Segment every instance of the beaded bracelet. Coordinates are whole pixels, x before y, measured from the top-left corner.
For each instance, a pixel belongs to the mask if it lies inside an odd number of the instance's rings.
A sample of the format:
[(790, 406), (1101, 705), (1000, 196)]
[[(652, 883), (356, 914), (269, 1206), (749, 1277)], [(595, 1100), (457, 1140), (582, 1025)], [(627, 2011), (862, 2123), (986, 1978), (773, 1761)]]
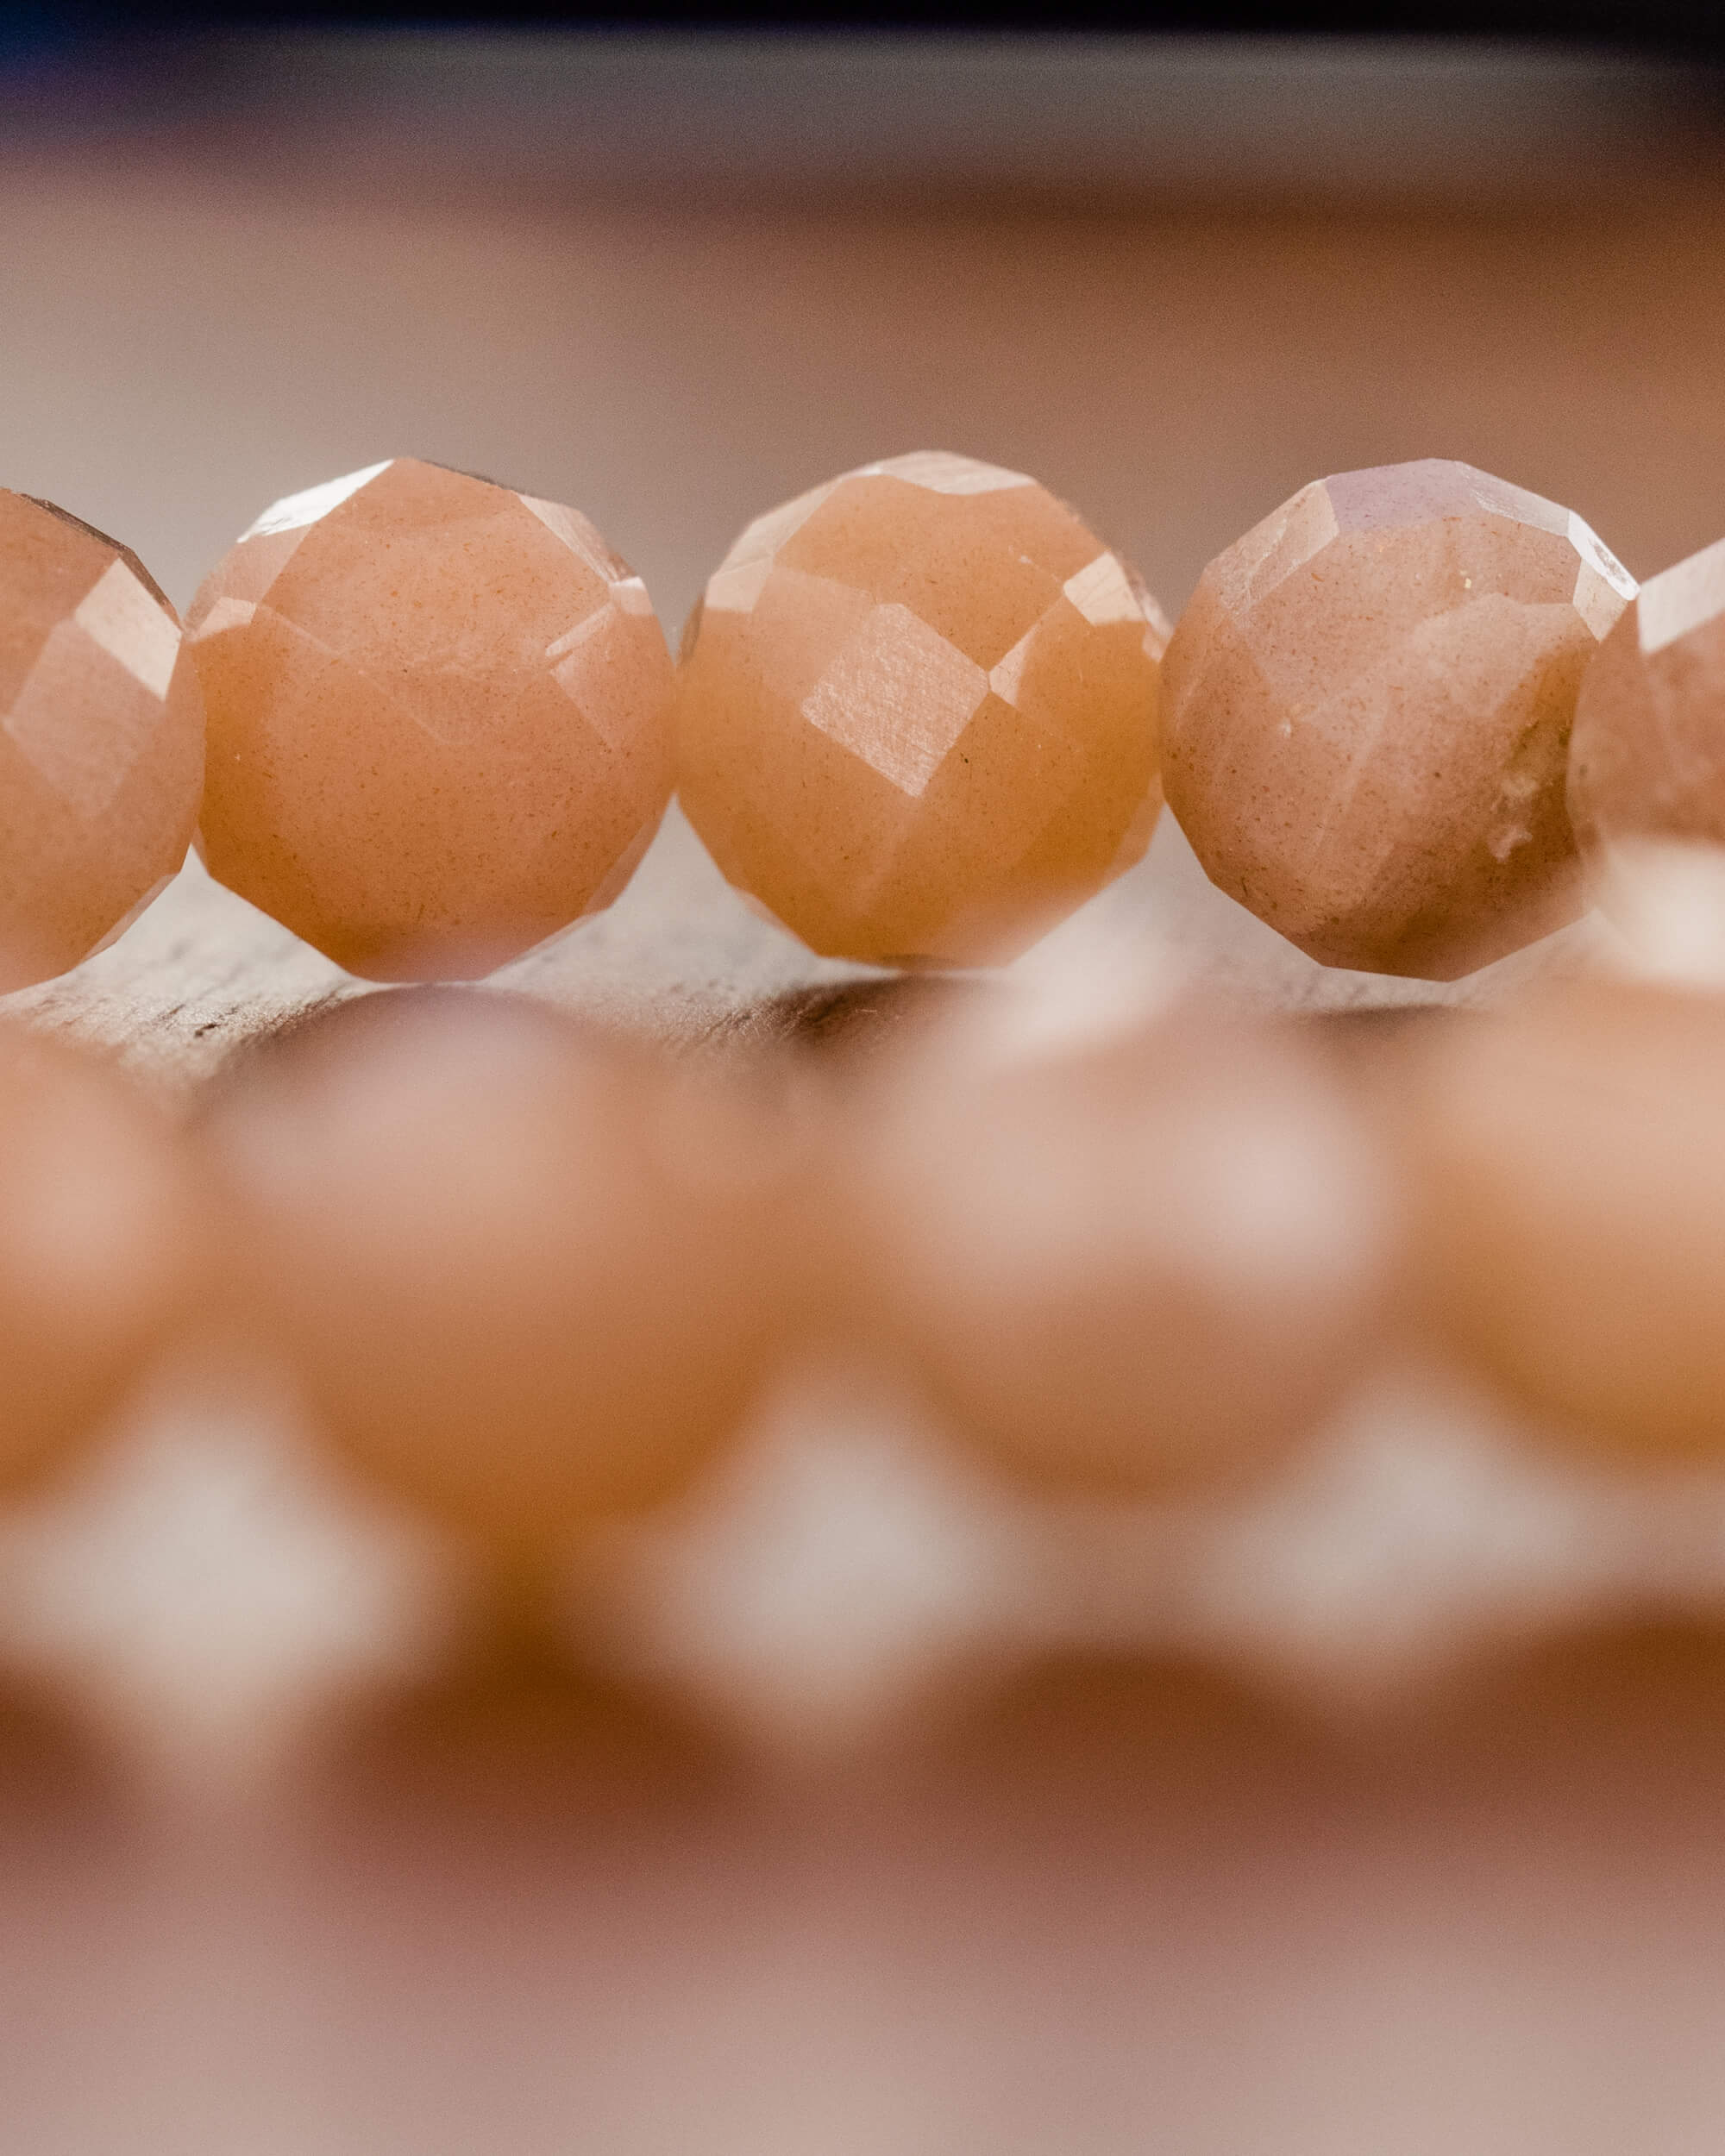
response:
[(774, 1374), (806, 1355), (865, 1356), (922, 1388), (951, 1434), (1008, 1474), (1126, 1495), (1214, 1486), (1266, 1472), (1389, 1351), (1421, 1338), (1504, 1390), (1559, 1439), (1628, 1460), (1716, 1457), (1725, 1445), (1725, 1339), (1716, 1319), (1725, 1244), (1725, 999), (1605, 977), (1542, 988), (1502, 1012), (1417, 1018), (1386, 1038), (1255, 1021), (1192, 1005), (1097, 1037), (1028, 1048), (972, 1011), (901, 1036), (861, 1070), (774, 1050), (764, 1063), (694, 1065), (491, 991), (414, 990), (340, 1004), (240, 1061), (188, 1131), (165, 1125), (115, 1073), (17, 1029), (0, 1040), (0, 1479), (16, 1481), (75, 1452), (153, 1354), (192, 1331), (252, 1341), (285, 1364), (338, 1456), (364, 1477), (479, 1539), (500, 1576), (540, 1578), (584, 1521), (656, 1501), (733, 1441)]
[[(1705, 1451), (1725, 1432), (1718, 1084), (1725, 1009), (1668, 991), (1595, 982), (1433, 1037), (1345, 1083), (1293, 1035), (1195, 1012), (1026, 1066), (946, 1038), (875, 1087), (808, 1088), (804, 1074), (699, 1075), (491, 994), (373, 998), (306, 1026), (235, 1080), (192, 1138), (162, 1131), (116, 1081), (35, 1041), (8, 1049), (0, 1307), (9, 1470), (23, 1471), (77, 1442), (155, 1343), (198, 1309), (275, 1341), (351, 1460), (525, 1557), (595, 1511), (650, 1501), (725, 1441), (793, 1344), (844, 1332), (914, 1369), (956, 1428), (1020, 1470), (1138, 1488), (1249, 1470), (1308, 1430), (1388, 1327), (1423, 1327), (1559, 1423), (1622, 1446)], [(1147, 837), (1159, 675), (1169, 793), (1213, 874), (1329, 957), (1443, 970), (1561, 918), (1579, 902), (1562, 753), (1580, 681), (1568, 790), (1590, 848), (1637, 830), (1713, 833), (1704, 719), (1719, 680), (1725, 548), (1665, 573), (1640, 595), (1578, 519), (1458, 466), (1416, 466), (1310, 487), (1212, 565), (1171, 643), (1132, 574), (1032, 481), (950, 458), (868, 467), (752, 526), (707, 587), (674, 685), (641, 586), (574, 513), (430, 466), (389, 464), (272, 511), (203, 589), (185, 641), (134, 556), (27, 497), (0, 496), (0, 555), (11, 585), (15, 947), (26, 968), (113, 929), (158, 879), (194, 812), (200, 705), (212, 743), (202, 843), (216, 870), (376, 974), (475, 967), (604, 900), (651, 833), (674, 769), (722, 866), (819, 943), (908, 942), (919, 962), (999, 956), (1121, 865)], [(1332, 655), (1323, 678), (1284, 632), (1314, 609)], [(495, 853), (524, 801), (530, 861)], [(1049, 815), (1028, 839), (1002, 774)]]
[(604, 905), (626, 883), (675, 787), (730, 881), (819, 950), (890, 965), (971, 966), (1007, 958), (1144, 852), (1162, 787), (1213, 881), (1327, 963), (1450, 978), (1563, 924), (1583, 904), (1574, 830), (1590, 849), (1627, 832), (1725, 836), (1717, 736), (1725, 691), (1725, 542), (1655, 579), (1637, 606), (1633, 581), (1578, 517), (1466, 466), (1426, 461), (1308, 486), (1208, 567), (1175, 635), (1132, 571), (1034, 481), (965, 458), (925, 453), (862, 467), (751, 523), (709, 581), (673, 674), (643, 586), (576, 511), (465, 474), (399, 459), (287, 498), (266, 512), (197, 593), (182, 647), (169, 608), (133, 555), (30, 498), (0, 495), (0, 600), (7, 626), (5, 981), (58, 971), (120, 929), (173, 870), (194, 823), (211, 872), (351, 969), (380, 980), (474, 977)]

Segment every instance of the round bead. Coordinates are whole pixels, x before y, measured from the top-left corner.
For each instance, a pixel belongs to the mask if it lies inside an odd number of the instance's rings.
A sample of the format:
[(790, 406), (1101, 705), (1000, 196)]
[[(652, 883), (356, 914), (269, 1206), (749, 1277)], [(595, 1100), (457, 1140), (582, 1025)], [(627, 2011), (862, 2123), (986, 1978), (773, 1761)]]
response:
[(643, 585), (573, 510), (433, 465), (403, 458), (281, 500), (262, 516), (200, 588), (188, 615), (188, 636), (209, 706), (210, 769), (201, 843), (212, 874), (354, 973), (390, 980), (469, 977), (487, 971), (613, 899), (647, 846), (669, 796), (671, 666)]
[(1549, 990), (1510, 1017), (1452, 1019), (1412, 1036), (1402, 1090), (1408, 1157), (1420, 1200), (1417, 1226), (1426, 1304), (1460, 1351), (1544, 1416), (1622, 1445), (1665, 1452), (1725, 1452), (1725, 1325), (1720, 1319), (1725, 1270), (1725, 1002), (1652, 984), (1592, 982)]
[(146, 1101), (110, 1068), (19, 1029), (0, 1031), (0, 1481), (18, 1478), (60, 1454), (110, 1413), (172, 1325), (186, 1315), (193, 1288), (202, 1277), (207, 1216), (179, 1138)]
[(164, 596), (130, 551), (53, 505), (0, 489), (0, 991), (63, 972), (118, 933), (179, 868), (194, 833), (204, 771), (204, 715), (196, 676), (182, 655), (179, 620)]
[(1160, 805), (1154, 745), (1158, 665), (1167, 633), (1157, 608), (1125, 565), (1045, 490), (1022, 476), (955, 455), (925, 452), (868, 466), (822, 486), (748, 526), (710, 581), (685, 636), (678, 696), (679, 787), (684, 807), (724, 874), (819, 952), (891, 964), (972, 965), (1009, 958), (1142, 854)]
[(1287, 1032), (1186, 1015), (1088, 1052), (981, 1075), (959, 1065), (896, 1096), (854, 1171), (863, 1308), (923, 1377), (955, 1428), (1014, 1466), (1049, 1477), (1137, 1489), (1228, 1478), (1277, 1451), (1311, 1425), (1354, 1375), (1384, 1299), (1396, 1250), (1394, 1200), (1377, 1150), (1323, 1061)]
[(1670, 837), (1725, 843), (1725, 540), (1650, 579), (1609, 635), (1584, 679), (1576, 716), (1569, 776), (1569, 805), (1578, 837), (1590, 853), (1615, 840)]
[(534, 1551), (588, 1514), (648, 1501), (674, 1484), (734, 1427), (775, 1349), (785, 1319), (778, 1226), (783, 1132), (751, 1096), (679, 1080), (642, 1050), (587, 1035), (526, 1001), (455, 989), (364, 997), (302, 1026), (235, 1079), (209, 1126), (215, 1159), (233, 1204), (255, 1306), (302, 1380), (319, 1422), (354, 1466), (503, 1551)]
[(1581, 910), (1579, 876), (1564, 795), (1568, 741), (1583, 668), (1634, 591), (1634, 583), (1578, 517), (1462, 463), (1429, 461), (1347, 473), (1310, 484), (1208, 566), (1168, 650), (1163, 761), (1170, 804), (1208, 873), (1219, 887), (1323, 963), (1393, 974), (1452, 979), (1563, 925)]

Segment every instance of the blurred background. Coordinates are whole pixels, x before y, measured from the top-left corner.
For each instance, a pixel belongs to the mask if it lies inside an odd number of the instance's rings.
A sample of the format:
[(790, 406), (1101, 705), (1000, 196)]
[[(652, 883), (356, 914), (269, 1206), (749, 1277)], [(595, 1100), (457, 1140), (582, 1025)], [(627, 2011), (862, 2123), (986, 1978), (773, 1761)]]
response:
[[(982, 1654), (973, 1611), (1049, 1551), (980, 1492), (901, 1472), (873, 1426), (801, 1513), (795, 1476), (720, 1493), (718, 1529), (662, 1564), (685, 1664), (743, 1688), (724, 1729), (681, 1691), (539, 1674), (507, 1687), (416, 1675), (427, 1557), (388, 1520), (357, 1517), (220, 1392), (146, 1403), (85, 1485), (4, 1526), (0, 1600), (17, 1678), (0, 1712), (0, 2120), (16, 2156), (701, 2151), (701, 2156), (1079, 2156), (1714, 2151), (1725, 2132), (1725, 1662), (1716, 1646), (1725, 1501), (1699, 1487), (1638, 1495), (1468, 1466), (1495, 1441), (1485, 1410), (1378, 1401), (1376, 1423), (1448, 1418), (1450, 1449), (1354, 1451), (1248, 1519), (1121, 1536), (1109, 1521), (1072, 1522), (1058, 1561), (1092, 1597), (1070, 1641)], [(177, 602), (270, 499), (394, 453), (424, 456), (579, 505), (644, 576), (671, 636), (736, 530), (761, 510), (864, 459), (938, 445), (1034, 473), (1136, 561), (1172, 616), (1207, 559), (1312, 476), (1413, 456), (1464, 458), (1573, 507), (1643, 576), (1725, 532), (1725, 47), (1708, 3), (1535, 5), (1405, 10), (1391, 36), (1367, 9), (536, 12), (301, 9), (0, 8), (0, 480), (54, 499), (135, 548)], [(253, 921), (191, 903), (57, 989), (53, 1011), (168, 1078), (331, 983)], [(826, 977), (706, 927), (725, 902), (673, 823), (605, 979), (705, 1010)], [(1432, 1583), (1414, 1645), (1452, 1606), (1537, 1617), (1465, 1681), (1415, 1684), (1386, 1641), (1409, 1575)], [(938, 1716), (874, 1730), (875, 1671), (919, 1668), (932, 1639), (952, 1681)], [(1226, 1562), (1157, 1629), (1157, 1595), (1201, 1547)], [(245, 1747), (278, 1708), (295, 1737), (260, 1764)]]

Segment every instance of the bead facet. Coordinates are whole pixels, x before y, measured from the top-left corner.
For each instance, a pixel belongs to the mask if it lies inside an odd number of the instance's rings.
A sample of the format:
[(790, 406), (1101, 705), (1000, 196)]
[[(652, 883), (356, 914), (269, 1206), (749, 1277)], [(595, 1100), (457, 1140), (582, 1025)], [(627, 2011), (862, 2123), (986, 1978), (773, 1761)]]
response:
[(1158, 610), (1128, 568), (1045, 490), (1022, 476), (955, 455), (925, 452), (868, 466), (816, 489), (750, 524), (713, 576), (686, 635), (678, 690), (679, 785), (684, 807), (724, 874), (820, 952), (880, 962), (970, 966), (1010, 957), (1142, 854), (1159, 807), (1154, 744), (1158, 666), (1167, 632)]
[(1563, 925), (1581, 910), (1579, 873), (1564, 797), (1568, 741), (1582, 670), (1634, 592), (1633, 581), (1578, 517), (1462, 463), (1428, 461), (1347, 473), (1310, 484), (1208, 565), (1170, 646), (1165, 669), (1164, 765), (1170, 804), (1213, 881), (1316, 959), (1332, 965), (1434, 978), (1453, 978)]
[(0, 991), (65, 971), (121, 931), (180, 868), (195, 829), (204, 774), (204, 717), (197, 677), (182, 654), (179, 622), (168, 602), (130, 551), (53, 505), (0, 489)]
[(381, 979), (461, 978), (487, 971), (617, 896), (657, 825), (670, 790), (670, 661), (643, 585), (574, 511), (444, 468), (405, 458), (374, 467), (275, 504), (207, 579), (188, 614), (188, 642), (205, 687), (210, 764), (201, 839), (211, 873), (352, 971)]

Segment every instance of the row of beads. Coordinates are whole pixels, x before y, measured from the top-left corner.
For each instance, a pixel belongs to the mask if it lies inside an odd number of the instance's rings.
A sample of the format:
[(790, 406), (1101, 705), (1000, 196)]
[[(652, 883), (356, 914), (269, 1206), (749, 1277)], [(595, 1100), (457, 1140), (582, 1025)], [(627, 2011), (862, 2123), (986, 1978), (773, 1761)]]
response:
[(775, 1369), (841, 1342), (922, 1387), (955, 1436), (1011, 1472), (1127, 1492), (1213, 1483), (1254, 1473), (1313, 1429), (1371, 1359), (1420, 1336), (1508, 1391), (1554, 1433), (1648, 1457), (1724, 1451), (1725, 999), (1603, 979), (1546, 991), (1499, 1016), (1425, 1016), (1396, 1031), (1255, 1024), (1192, 1006), (1115, 1033), (1034, 1048), (985, 1000), (869, 1059), (795, 1051), (699, 1068), (488, 991), (417, 989), (349, 1000), (239, 1062), (186, 1131), (163, 1126), (112, 1071), (26, 1033), (5, 1037), (0, 1069), (0, 1463), (15, 1478), (76, 1447), (162, 1342), (195, 1325), (261, 1340), (293, 1371), (328, 1439), (354, 1469), (513, 1557), (537, 1557), (591, 1516), (652, 1501), (726, 1445)]
[(674, 671), (643, 584), (573, 510), (411, 459), (381, 464), (276, 504), (204, 583), (185, 630), (133, 555), (45, 504), (0, 493), (0, 983), (61, 971), (125, 924), (178, 865), (196, 825), (212, 873), (356, 974), (392, 980), (476, 977), (610, 900), (628, 880), (675, 787), (724, 874), (821, 952), (890, 964), (975, 965), (1007, 958), (1141, 855), (1166, 797), (1213, 881), (1325, 963), (1449, 978), (1563, 924), (1584, 903), (1578, 849), (1635, 832), (1725, 838), (1725, 542), (1636, 587), (1578, 517), (1469, 467), (1432, 461), (1347, 474), (1308, 486), (1209, 565), (1174, 636), (1132, 571), (1033, 481), (962, 457), (925, 453), (862, 467), (751, 523), (709, 581)]

